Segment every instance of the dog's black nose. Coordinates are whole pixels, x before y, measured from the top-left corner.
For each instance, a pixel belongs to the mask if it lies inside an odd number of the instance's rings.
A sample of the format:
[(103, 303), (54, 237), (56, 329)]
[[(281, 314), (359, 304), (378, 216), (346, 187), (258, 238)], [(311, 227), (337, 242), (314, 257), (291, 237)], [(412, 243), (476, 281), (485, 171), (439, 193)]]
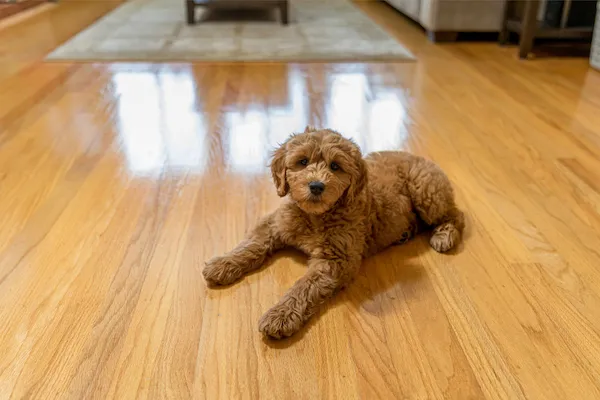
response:
[(313, 195), (319, 195), (324, 191), (325, 187), (324, 183), (323, 183), (319, 181), (312, 181), (314, 182), (310, 182), (309, 185), (310, 190)]

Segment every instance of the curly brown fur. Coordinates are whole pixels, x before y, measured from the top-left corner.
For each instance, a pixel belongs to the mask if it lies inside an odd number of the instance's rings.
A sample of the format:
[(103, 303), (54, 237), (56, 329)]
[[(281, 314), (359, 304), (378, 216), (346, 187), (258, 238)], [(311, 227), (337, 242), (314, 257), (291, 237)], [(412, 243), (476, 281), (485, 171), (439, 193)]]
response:
[[(463, 213), (456, 207), (450, 182), (440, 168), (430, 161), (407, 153), (394, 151), (373, 153), (363, 158), (357, 145), (332, 130), (307, 128), (304, 133), (293, 135), (275, 151), (271, 165), (272, 176), (279, 196), (288, 198), (277, 210), (265, 217), (243, 242), (228, 254), (208, 261), (203, 273), (208, 283), (217, 285), (230, 284), (249, 272), (260, 267), (269, 255), (285, 246), (297, 247), (309, 256), (308, 271), (259, 321), (259, 330), (268, 337), (280, 338), (292, 335), (317, 311), (318, 307), (351, 281), (358, 271), (362, 259), (376, 253), (393, 244), (403, 243), (415, 234), (418, 226), (424, 225), (434, 229), (429, 243), (436, 251), (447, 252), (459, 242), (464, 225)], [(322, 194), (314, 194), (309, 187), (310, 182), (320, 182), (325, 186)]]

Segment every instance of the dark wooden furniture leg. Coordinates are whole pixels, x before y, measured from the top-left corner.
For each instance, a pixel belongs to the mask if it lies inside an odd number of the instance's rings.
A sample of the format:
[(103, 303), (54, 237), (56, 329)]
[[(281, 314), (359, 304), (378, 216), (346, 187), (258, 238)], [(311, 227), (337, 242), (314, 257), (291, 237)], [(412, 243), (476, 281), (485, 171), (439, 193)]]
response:
[(508, 43), (510, 35), (508, 28), (508, 20), (511, 14), (512, 9), (514, 4), (514, 0), (506, 0), (504, 7), (502, 23), (501, 30), (499, 34), (499, 44), (504, 45)]
[(519, 50), (519, 57), (523, 59), (527, 58), (533, 47), (533, 43), (535, 38), (535, 34), (537, 27), (537, 15), (540, 3), (540, 0), (526, 0), (522, 22), (522, 27), (520, 35)]
[(187, 20), (187, 24), (192, 25), (195, 23), (195, 5), (193, 0), (186, 0), (186, 6)]
[(288, 1), (286, 0), (285, 1), (281, 1), (279, 7), (281, 16), (281, 20), (283, 25), (288, 25), (289, 23), (289, 12)]

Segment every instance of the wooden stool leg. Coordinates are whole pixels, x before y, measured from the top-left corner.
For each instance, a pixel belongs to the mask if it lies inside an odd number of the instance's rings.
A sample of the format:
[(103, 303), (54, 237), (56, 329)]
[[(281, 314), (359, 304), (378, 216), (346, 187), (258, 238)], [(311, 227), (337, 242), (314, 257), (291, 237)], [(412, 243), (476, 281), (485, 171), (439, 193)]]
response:
[(195, 5), (193, 0), (186, 0), (186, 4), (187, 22), (189, 25), (193, 25), (195, 22)]
[(522, 22), (522, 26), (520, 35), (519, 50), (519, 57), (524, 60), (532, 50), (535, 37), (535, 33), (537, 28), (537, 15), (540, 3), (540, 0), (526, 0)]
[(283, 25), (288, 25), (289, 23), (289, 12), (288, 1), (281, 1), (279, 7), (281, 16), (281, 20)]
[(514, 0), (507, 0), (504, 6), (502, 23), (501, 30), (499, 34), (499, 45), (503, 45), (507, 44), (510, 36), (510, 32), (508, 30), (508, 20), (511, 14), (513, 3)]

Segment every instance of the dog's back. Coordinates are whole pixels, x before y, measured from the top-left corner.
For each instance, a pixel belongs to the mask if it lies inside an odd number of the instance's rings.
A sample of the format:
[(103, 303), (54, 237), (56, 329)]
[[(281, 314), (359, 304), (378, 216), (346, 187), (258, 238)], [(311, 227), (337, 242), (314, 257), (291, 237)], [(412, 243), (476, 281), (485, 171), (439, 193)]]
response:
[(463, 213), (456, 207), (451, 183), (439, 166), (425, 158), (401, 151), (385, 151), (368, 154), (364, 159), (367, 163), (369, 188), (372, 198), (372, 211), (378, 223), (373, 229), (376, 236), (374, 251), (404, 239), (407, 234), (414, 234), (420, 221), (434, 229), (434, 234), (430, 242), (433, 248), (439, 251), (446, 251), (455, 246), (460, 238), (464, 225)]

